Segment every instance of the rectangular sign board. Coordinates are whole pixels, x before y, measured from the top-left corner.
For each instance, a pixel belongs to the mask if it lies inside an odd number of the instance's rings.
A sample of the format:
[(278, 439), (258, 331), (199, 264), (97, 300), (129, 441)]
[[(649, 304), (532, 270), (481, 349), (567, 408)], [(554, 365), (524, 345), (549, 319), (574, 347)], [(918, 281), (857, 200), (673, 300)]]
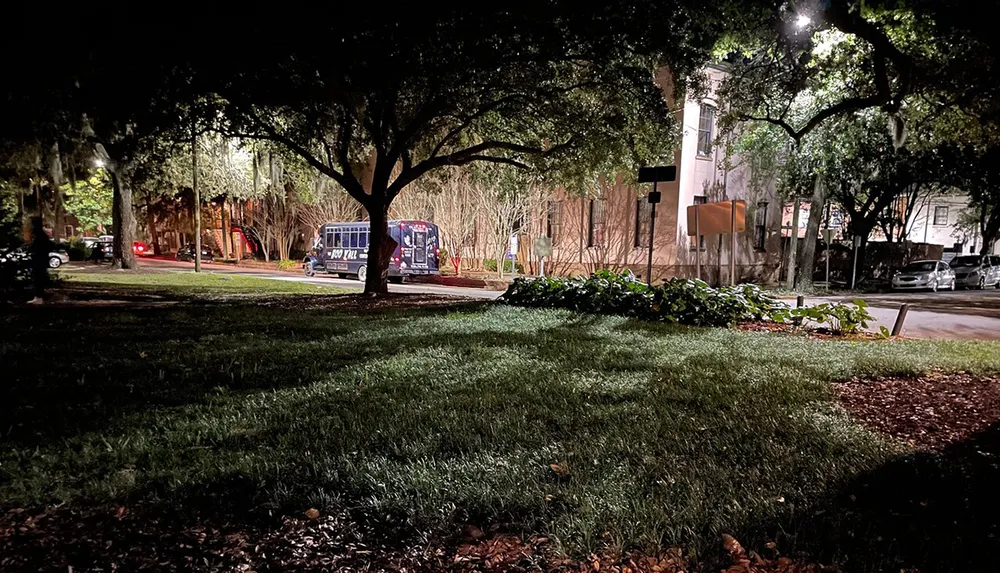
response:
[(535, 239), (533, 247), (534, 255), (538, 258), (551, 257), (553, 252), (552, 239), (549, 237), (539, 237)]
[[(687, 236), (696, 236), (696, 227), (701, 235), (723, 234), (732, 232), (733, 222), (733, 208), (734, 201), (721, 202), (687, 206)], [(735, 220), (736, 232), (744, 232), (746, 225), (746, 202), (738, 199), (735, 203)]]
[(676, 178), (676, 166), (672, 165), (668, 166), (643, 167), (638, 170), (638, 182), (641, 183), (674, 181)]

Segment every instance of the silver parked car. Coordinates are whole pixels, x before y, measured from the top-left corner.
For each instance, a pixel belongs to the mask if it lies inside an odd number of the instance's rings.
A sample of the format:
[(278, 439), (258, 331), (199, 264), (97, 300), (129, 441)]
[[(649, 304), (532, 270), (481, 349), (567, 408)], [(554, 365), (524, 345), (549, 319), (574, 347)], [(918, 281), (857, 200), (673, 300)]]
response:
[(950, 262), (950, 266), (954, 269), (957, 286), (967, 288), (976, 288), (983, 289), (987, 287), (993, 287), (1000, 288), (1000, 257), (980, 255), (957, 256)]
[(928, 289), (934, 291), (947, 288), (954, 291), (956, 285), (955, 273), (945, 261), (922, 260), (909, 263), (892, 277), (892, 290), (919, 289)]
[(58, 268), (64, 264), (68, 263), (70, 259), (67, 252), (63, 250), (53, 250), (49, 255), (48, 266), (54, 269)]

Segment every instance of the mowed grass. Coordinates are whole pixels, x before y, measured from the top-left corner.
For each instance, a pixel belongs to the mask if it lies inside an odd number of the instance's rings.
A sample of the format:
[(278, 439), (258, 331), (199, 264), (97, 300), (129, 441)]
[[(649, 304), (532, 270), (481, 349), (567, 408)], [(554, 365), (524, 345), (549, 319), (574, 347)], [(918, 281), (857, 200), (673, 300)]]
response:
[(209, 269), (199, 273), (191, 271), (143, 272), (131, 272), (109, 271), (102, 268), (100, 272), (90, 271), (81, 272), (67, 271), (59, 271), (58, 276), (73, 285), (96, 287), (121, 288), (149, 292), (161, 292), (182, 295), (228, 294), (249, 295), (278, 294), (341, 294), (353, 291), (335, 286), (256, 277), (237, 274), (216, 273)]
[(811, 536), (848, 520), (829, 501), (852, 482), (909, 454), (856, 425), (836, 405), (828, 382), (853, 376), (919, 372), (937, 368), (988, 373), (1000, 370), (1000, 344), (941, 342), (820, 342), (804, 338), (727, 330), (672, 327), (623, 319), (480, 304), (441, 309), (351, 312), (255, 305), (249, 302), (138, 310), (42, 308), (4, 317), (0, 358), (4, 366), (0, 503), (4, 508), (62, 503), (71, 506), (147, 501), (215, 508), (219, 512), (258, 510), (298, 513), (308, 508), (349, 508), (378, 519), (394, 519), (425, 531), (469, 522), (549, 535), (572, 554), (610, 547), (645, 549), (681, 545), (696, 552), (714, 551), (721, 533), (732, 533), (752, 547), (777, 538), (786, 550), (805, 548), (839, 560), (851, 550)]

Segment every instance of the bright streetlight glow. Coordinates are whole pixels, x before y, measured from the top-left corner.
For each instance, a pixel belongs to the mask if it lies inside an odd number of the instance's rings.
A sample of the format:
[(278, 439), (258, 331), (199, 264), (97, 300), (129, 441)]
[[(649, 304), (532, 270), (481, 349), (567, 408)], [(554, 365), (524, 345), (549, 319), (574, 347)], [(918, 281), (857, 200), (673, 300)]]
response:
[(96, 167), (100, 168), (104, 167), (105, 163), (102, 159), (99, 158), (94, 160), (94, 163)]
[(811, 22), (811, 18), (805, 14), (801, 14), (796, 17), (795, 26), (800, 29), (807, 27)]

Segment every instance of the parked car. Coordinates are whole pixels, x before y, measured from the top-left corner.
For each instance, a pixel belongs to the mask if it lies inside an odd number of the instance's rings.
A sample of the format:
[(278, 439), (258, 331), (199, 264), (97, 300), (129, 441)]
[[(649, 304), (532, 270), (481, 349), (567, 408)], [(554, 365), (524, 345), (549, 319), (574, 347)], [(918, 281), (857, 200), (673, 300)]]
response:
[(133, 251), (135, 255), (140, 256), (152, 255), (152, 250), (145, 244), (140, 241), (133, 241)]
[(980, 255), (970, 255), (955, 257), (950, 263), (955, 272), (956, 285), (965, 288), (974, 288), (983, 289), (987, 287), (993, 287), (1000, 288), (1000, 257)]
[(943, 288), (955, 289), (956, 284), (955, 273), (945, 261), (921, 260), (909, 263), (892, 277), (892, 290), (905, 290), (928, 289), (935, 292)]
[[(31, 252), (25, 247), (18, 247), (0, 255), (4, 264), (10, 264), (19, 268), (22, 266), (30, 270), (31, 262)], [(48, 264), (49, 268), (55, 269), (69, 262), (70, 259), (66, 251), (61, 249), (57, 249), (49, 252)]]
[(99, 262), (113, 259), (113, 242), (109, 240), (102, 240), (104, 239), (96, 241), (91, 248), (92, 249), (91, 260)]
[(55, 269), (69, 262), (70, 258), (68, 254), (65, 250), (59, 249), (50, 252), (48, 264), (49, 268)]
[[(176, 260), (181, 261), (194, 261), (195, 246), (192, 242), (179, 249), (175, 256)], [(203, 245), (201, 251), (201, 260), (206, 261), (210, 263), (214, 262), (214, 253), (210, 248)]]

